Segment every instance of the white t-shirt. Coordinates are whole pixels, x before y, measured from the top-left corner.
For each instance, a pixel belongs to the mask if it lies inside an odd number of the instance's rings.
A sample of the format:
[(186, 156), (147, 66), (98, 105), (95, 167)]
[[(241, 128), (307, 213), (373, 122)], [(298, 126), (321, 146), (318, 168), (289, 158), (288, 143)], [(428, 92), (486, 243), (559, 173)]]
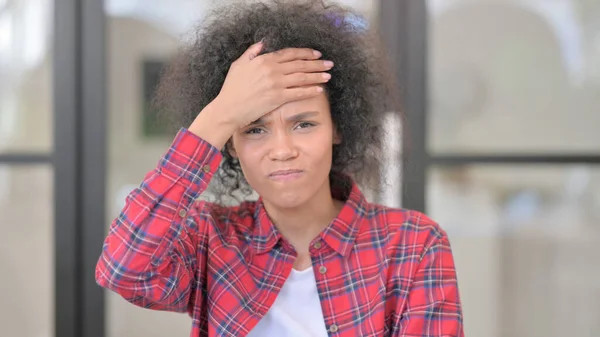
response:
[(299, 271), (293, 269), (290, 275), (284, 284), (274, 303), (267, 313), (249, 333), (248, 337), (328, 337), (315, 279), (313, 268), (311, 267), (305, 270)]

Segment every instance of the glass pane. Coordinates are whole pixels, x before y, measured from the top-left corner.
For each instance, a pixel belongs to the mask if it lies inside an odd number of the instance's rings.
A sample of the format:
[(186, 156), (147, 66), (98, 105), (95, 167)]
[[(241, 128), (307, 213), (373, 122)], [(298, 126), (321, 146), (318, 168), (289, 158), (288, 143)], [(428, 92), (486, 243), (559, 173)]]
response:
[[(153, 115), (146, 108), (162, 66), (173, 56), (177, 49), (181, 38), (186, 36), (214, 2), (209, 0), (201, 1), (176, 0), (144, 2), (137, 1), (109, 0), (105, 3), (107, 26), (108, 115), (108, 155), (107, 219), (114, 219), (124, 205), (124, 198), (141, 180), (146, 172), (153, 168), (172, 140), (169, 136), (163, 135), (164, 130)], [(107, 337), (146, 336), (188, 336), (191, 326), (191, 319), (186, 315), (158, 312), (133, 306), (111, 292), (107, 292)], [(374, 21), (377, 0), (344, 0), (346, 4), (354, 6)]]
[(0, 2), (0, 79), (0, 138), (0, 152), (50, 152), (53, 144), (52, 125), (52, 54), (53, 0), (25, 0), (17, 1), (5, 0)]
[(454, 250), (465, 315), (466, 335), (495, 337), (512, 336), (597, 336), (600, 331), (600, 251), (597, 247), (600, 237), (600, 168), (587, 166), (464, 166), (456, 168), (439, 168), (430, 170), (428, 188), (428, 214), (437, 221), (448, 231)]
[(598, 110), (600, 102), (600, 26), (598, 20), (600, 9), (600, 1), (568, 1), (510, 0), (503, 1), (429, 0), (430, 19), (429, 28), (429, 89), (428, 148), (435, 153), (559, 153), (600, 152), (600, 134), (596, 131), (600, 121)]
[(13, 336), (50, 337), (54, 335), (53, 311), (54, 307), (54, 274), (53, 191), (53, 172), (51, 167), (47, 166), (24, 167), (0, 165), (0, 207), (2, 236), (0, 240), (0, 268), (2, 275), (0, 293), (0, 317), (2, 317), (2, 335)]

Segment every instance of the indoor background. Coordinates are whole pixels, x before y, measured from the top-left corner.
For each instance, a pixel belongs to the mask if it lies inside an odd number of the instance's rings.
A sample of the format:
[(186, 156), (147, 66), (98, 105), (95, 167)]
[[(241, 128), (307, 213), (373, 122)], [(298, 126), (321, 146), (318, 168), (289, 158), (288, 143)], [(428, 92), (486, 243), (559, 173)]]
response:
[[(339, 2), (355, 7), (383, 34), (404, 92), (406, 120), (400, 121), (390, 111), (386, 143), (390, 161), (379, 172), (389, 186), (382, 194), (369, 196), (376, 202), (424, 210), (448, 232), (455, 256), (467, 336), (496, 337), (565, 336), (600, 337), (600, 172), (600, 0), (347, 0)], [(147, 103), (161, 68), (214, 1), (204, 0), (104, 0), (0, 0), (0, 273), (0, 335), (31, 337), (129, 337), (188, 336), (191, 322), (189, 316), (140, 309), (94, 286), (93, 269), (104, 233), (124, 204), (124, 198), (156, 163), (170, 142)]]

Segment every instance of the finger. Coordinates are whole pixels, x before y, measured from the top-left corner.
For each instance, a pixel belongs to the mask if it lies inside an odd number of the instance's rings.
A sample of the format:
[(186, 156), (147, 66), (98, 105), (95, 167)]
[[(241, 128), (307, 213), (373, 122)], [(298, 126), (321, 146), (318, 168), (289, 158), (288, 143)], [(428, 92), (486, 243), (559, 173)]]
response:
[(297, 60), (314, 60), (320, 58), (322, 54), (318, 51), (308, 48), (287, 48), (272, 52), (269, 56), (273, 58), (276, 62), (280, 63), (292, 61)]
[(282, 63), (280, 65), (281, 72), (286, 75), (296, 73), (302, 73), (323, 72), (331, 69), (334, 65), (332, 61), (324, 60), (309, 60), (311, 61), (303, 60), (298, 60)]
[(287, 102), (299, 100), (306, 99), (317, 96), (323, 92), (324, 88), (321, 86), (307, 86), (305, 87), (300, 87), (285, 89), (283, 93), (283, 96), (286, 101)]
[(283, 77), (282, 84), (284, 88), (288, 88), (304, 86), (311, 86), (325, 83), (329, 81), (331, 77), (331, 75), (327, 73), (294, 73)]
[(262, 50), (264, 44), (262, 40), (252, 45), (244, 52), (240, 58), (240, 59), (245, 60), (251, 60), (258, 56)]

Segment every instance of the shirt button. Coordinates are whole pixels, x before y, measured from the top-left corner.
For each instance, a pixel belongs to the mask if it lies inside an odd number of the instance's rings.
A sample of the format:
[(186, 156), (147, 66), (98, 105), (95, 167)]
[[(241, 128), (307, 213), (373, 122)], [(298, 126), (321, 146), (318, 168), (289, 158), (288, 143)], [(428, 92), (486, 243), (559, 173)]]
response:
[(210, 165), (204, 165), (203, 168), (202, 168), (205, 173), (209, 173), (211, 170), (211, 169)]
[(321, 274), (325, 274), (327, 272), (327, 268), (325, 266), (321, 266), (319, 269), (319, 271)]
[(181, 209), (179, 212), (179, 216), (182, 217), (182, 218), (186, 216), (186, 214), (187, 214), (185, 209)]
[(335, 324), (334, 324), (330, 326), (329, 331), (332, 333), (334, 333), (338, 331), (338, 326)]
[(322, 242), (318, 241), (316, 242), (315, 242), (313, 246), (314, 246), (315, 249), (317, 249), (321, 248), (321, 243)]

